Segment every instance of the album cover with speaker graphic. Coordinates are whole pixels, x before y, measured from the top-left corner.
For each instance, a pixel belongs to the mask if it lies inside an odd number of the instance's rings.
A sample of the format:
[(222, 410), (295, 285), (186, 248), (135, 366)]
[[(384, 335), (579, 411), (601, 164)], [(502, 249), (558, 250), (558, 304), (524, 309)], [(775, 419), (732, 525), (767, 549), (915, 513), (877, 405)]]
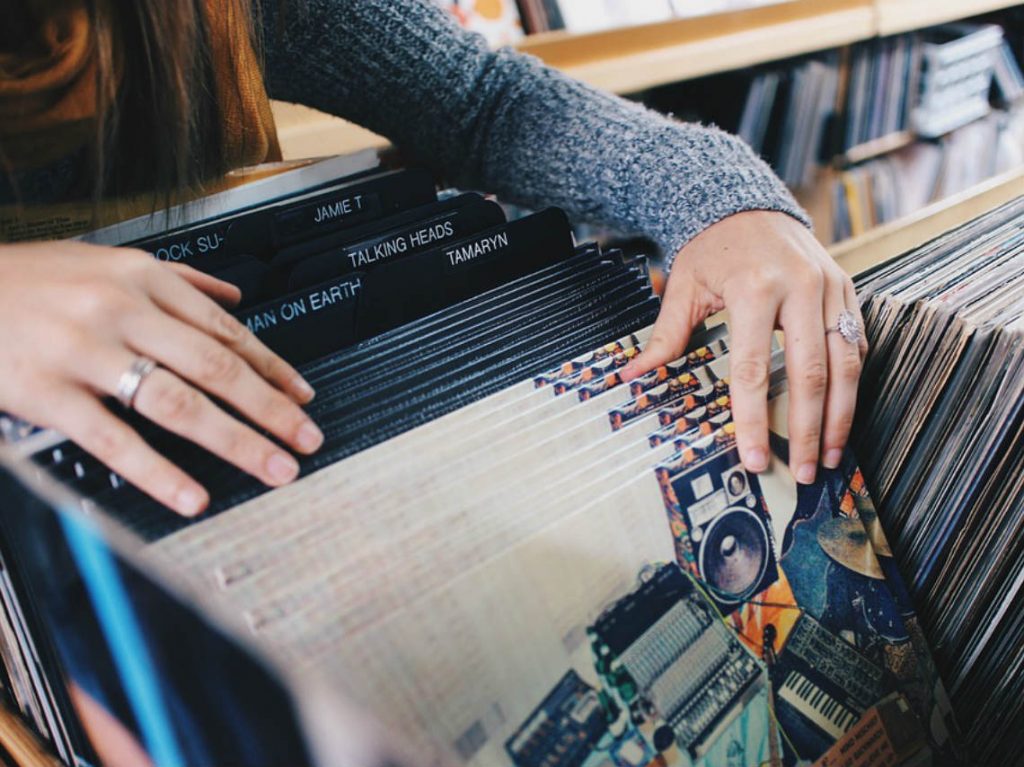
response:
[(849, 455), (840, 470), (823, 470), (814, 486), (797, 485), (788, 470), (788, 445), (784, 429), (787, 401), (785, 393), (772, 400), (771, 467), (758, 476), (743, 469), (729, 424), (718, 431), (716, 439), (684, 446), (678, 455), (656, 469), (670, 523), (679, 564), (692, 574), (739, 637), (770, 669), (775, 717), (784, 735), (784, 747), (794, 758), (814, 760), (827, 754), (838, 739), (857, 727), (862, 715), (888, 695), (901, 695), (928, 730), (928, 748), (939, 765), (949, 753), (951, 724), (948, 702), (860, 473)]

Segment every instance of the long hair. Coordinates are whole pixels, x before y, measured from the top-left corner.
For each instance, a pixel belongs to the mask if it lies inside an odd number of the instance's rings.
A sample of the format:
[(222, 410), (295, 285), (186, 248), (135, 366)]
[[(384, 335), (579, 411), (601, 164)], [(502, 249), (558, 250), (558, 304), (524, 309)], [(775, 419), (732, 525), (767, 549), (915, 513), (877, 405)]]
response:
[[(115, 196), (151, 190), (168, 198), (177, 191), (200, 188), (203, 181), (226, 171), (220, 111), (216, 95), (206, 0), (87, 0), (97, 59), (97, 89), (96, 132), (92, 145), (93, 197)], [(251, 0), (217, 0), (225, 9), (234, 4), (234, 18), (247, 20), (246, 28), (237, 30), (254, 44)]]
[[(98, 203), (102, 198), (133, 195), (153, 190), (155, 203), (168, 202), (177, 191), (200, 190), (204, 181), (226, 172), (220, 106), (217, 99), (208, 0), (20, 0), (12, 3), (8, 33), (30, 40), (35, 29), (55, 12), (84, 5), (89, 17), (90, 44), (95, 57), (96, 103), (94, 133), (85, 152), (92, 187), (79, 190)], [(259, 14), (258, 0), (217, 0), (218, 8), (244, 23), (219, 43), (235, 46), (251, 43), (259, 53), (258, 37), (254, 33), (254, 14)]]

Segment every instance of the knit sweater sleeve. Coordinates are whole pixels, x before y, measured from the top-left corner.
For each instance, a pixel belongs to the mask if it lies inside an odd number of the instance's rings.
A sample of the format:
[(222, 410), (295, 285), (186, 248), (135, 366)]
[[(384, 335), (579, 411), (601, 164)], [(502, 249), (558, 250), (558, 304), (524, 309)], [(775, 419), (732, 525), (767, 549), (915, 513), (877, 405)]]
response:
[(705, 228), (734, 213), (749, 210), (779, 210), (807, 223), (807, 217), (768, 166), (741, 140), (712, 127), (675, 122), (621, 98), (592, 89), (545, 66), (532, 57), (506, 49), (491, 51), (480, 36), (464, 32), (428, 0), (306, 0), (277, 9), (275, 1), (266, 3), (264, 25), (267, 85), (271, 97), (304, 104), (349, 119), (389, 138), (410, 161), (427, 165), (458, 186), (493, 192), (507, 200), (533, 207), (557, 205), (579, 218), (650, 236), (671, 256)]

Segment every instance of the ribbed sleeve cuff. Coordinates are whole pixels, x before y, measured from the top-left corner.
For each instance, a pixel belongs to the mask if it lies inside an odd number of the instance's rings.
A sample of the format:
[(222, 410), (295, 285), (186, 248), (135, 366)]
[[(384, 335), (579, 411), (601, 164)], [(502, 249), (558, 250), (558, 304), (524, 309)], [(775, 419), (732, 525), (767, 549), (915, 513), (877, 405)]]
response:
[[(741, 139), (712, 128), (704, 128), (709, 145), (703, 173), (691, 174), (692, 180), (687, 184), (683, 173), (675, 177), (685, 179), (676, 189), (663, 186), (660, 193), (664, 198), (665, 215), (647, 222), (647, 230), (663, 250), (670, 265), (678, 253), (688, 242), (710, 226), (736, 213), (758, 210), (782, 212), (791, 216), (809, 228), (813, 226), (810, 218), (780, 179)], [(693, 152), (693, 142), (688, 142), (688, 151)]]

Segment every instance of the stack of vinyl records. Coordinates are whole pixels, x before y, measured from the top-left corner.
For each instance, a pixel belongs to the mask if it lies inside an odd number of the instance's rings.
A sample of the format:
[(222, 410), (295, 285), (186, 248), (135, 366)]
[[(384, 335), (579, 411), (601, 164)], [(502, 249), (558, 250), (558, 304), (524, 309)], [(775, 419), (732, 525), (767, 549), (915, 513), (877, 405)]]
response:
[(793, 188), (809, 185), (824, 152), (833, 148), (828, 133), (835, 110), (840, 78), (838, 55), (829, 54), (783, 69), (766, 70), (752, 78), (737, 133), (767, 159), (783, 180)]
[(1024, 657), (1024, 516), (1020, 513), (1024, 502), (1024, 356), (1021, 343), (1024, 312), (1024, 202), (1023, 198), (946, 235), (869, 274), (859, 281), (872, 351), (864, 376), (860, 406), (859, 455), (914, 597), (967, 737), (973, 764), (1016, 764), (1024, 747), (1024, 675), (1020, 672)]
[(879, 225), (910, 214), (932, 202), (948, 198), (990, 178), (1018, 167), (1024, 160), (1024, 110), (1018, 108), (1011, 111), (995, 111), (950, 133), (937, 142), (919, 141), (882, 157), (857, 165), (841, 172), (831, 183), (832, 237), (837, 241), (862, 234)]
[(335, 764), (355, 740), (322, 714), (340, 691), (427, 764), (501, 765), (772, 765), (954, 764), (956, 728), (912, 606), (853, 455), (810, 486), (798, 486), (788, 471), (787, 392), (781, 353), (774, 354), (770, 401), (772, 462), (766, 473), (748, 474), (739, 460), (729, 406), (729, 337), (722, 326), (701, 331), (685, 355), (627, 384), (618, 373), (644, 346), (657, 310), (644, 267), (592, 246), (575, 247), (564, 215), (554, 209), (511, 222), (492, 221), (493, 205), (473, 195), (424, 202), (422, 174), (374, 172), (139, 242), (156, 253), (197, 253), (200, 241), (224, 248), (214, 259), (194, 261), (249, 286), (253, 297), (240, 315), (258, 335), (295, 361), (318, 393), (309, 410), (327, 435), (322, 451), (303, 460), (299, 481), (271, 491), (212, 456), (142, 422), (144, 436), (211, 489), (212, 509), (197, 520), (178, 519), (56, 435), (37, 433), (15, 446), (23, 457), (4, 479), (5, 498), (36, 488), (26, 469), (75, 493), (0, 508), (0, 549), (10, 581), (3, 596), (3, 646), (9, 686), (22, 710), (43, 710), (40, 727), (66, 758), (121, 763)]
[(921, 62), (920, 43), (916, 35), (902, 35), (852, 47), (848, 62), (837, 54), (820, 55), (782, 68), (769, 67), (751, 77), (737, 133), (767, 158), (785, 182), (794, 188), (812, 183), (815, 169), (829, 159), (874, 140), (907, 130), (919, 85)]
[(916, 133), (928, 137), (938, 137), (985, 115), (990, 109), (989, 96), (1003, 35), (1002, 29), (998, 25), (958, 23), (935, 28), (928, 31), (922, 50), (923, 64), (920, 99), (912, 114), (912, 122)]
[(998, 94), (999, 101), (1005, 106), (1010, 106), (1020, 101), (1024, 96), (1024, 74), (1010, 44), (1005, 39), (1001, 45), (996, 56), (994, 72), (994, 84)]
[(920, 87), (921, 67), (921, 38), (915, 34), (907, 34), (853, 46), (851, 56), (848, 89), (845, 107), (842, 148), (844, 152), (871, 141), (909, 128), (911, 111), (916, 104)]

